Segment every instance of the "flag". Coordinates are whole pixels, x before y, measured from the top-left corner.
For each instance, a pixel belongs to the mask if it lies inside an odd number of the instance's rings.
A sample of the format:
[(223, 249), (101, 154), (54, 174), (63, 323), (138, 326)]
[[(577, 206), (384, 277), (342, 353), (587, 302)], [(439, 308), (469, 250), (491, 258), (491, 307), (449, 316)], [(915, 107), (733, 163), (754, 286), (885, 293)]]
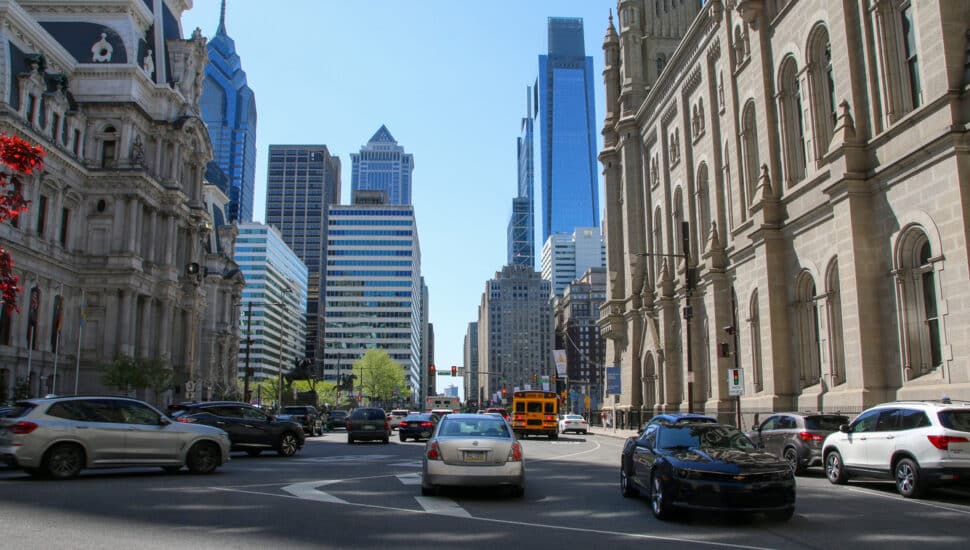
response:
[(28, 347), (31, 347), (32, 342), (37, 323), (37, 316), (39, 311), (40, 289), (34, 285), (30, 292), (30, 299), (28, 313), (28, 331), (27, 335), (28, 341)]
[(52, 324), (53, 328), (51, 336), (51, 348), (55, 353), (57, 350), (58, 343), (61, 326), (63, 311), (63, 299), (61, 295), (54, 296), (53, 309), (53, 315)]

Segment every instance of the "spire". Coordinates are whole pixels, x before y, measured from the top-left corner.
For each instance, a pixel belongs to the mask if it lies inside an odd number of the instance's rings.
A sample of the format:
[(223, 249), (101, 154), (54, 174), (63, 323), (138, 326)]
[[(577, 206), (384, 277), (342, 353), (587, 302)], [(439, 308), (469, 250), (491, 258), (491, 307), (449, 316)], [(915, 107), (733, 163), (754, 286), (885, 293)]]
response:
[(221, 11), (219, 23), (217, 30), (217, 34), (221, 34), (223, 35), (227, 34), (226, 31), (225, 24), (226, 4), (226, 0), (222, 0), (221, 5)]

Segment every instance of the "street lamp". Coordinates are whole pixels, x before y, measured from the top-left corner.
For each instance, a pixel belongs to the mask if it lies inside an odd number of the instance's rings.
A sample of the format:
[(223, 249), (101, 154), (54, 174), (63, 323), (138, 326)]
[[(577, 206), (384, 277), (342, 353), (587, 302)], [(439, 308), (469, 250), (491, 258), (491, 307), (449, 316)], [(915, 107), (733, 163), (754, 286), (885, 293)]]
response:
[[(277, 408), (281, 410), (283, 399), (283, 370), (284, 362), (283, 358), (284, 340), (283, 333), (285, 320), (283, 318), (283, 310), (281, 309), (280, 314), (279, 337), (280, 342), (279, 351), (278, 376), (278, 391)], [(282, 307), (286, 306), (287, 304), (284, 298), (284, 294), (293, 292), (291, 288), (288, 286), (281, 289), (281, 294), (280, 301), (271, 305)]]

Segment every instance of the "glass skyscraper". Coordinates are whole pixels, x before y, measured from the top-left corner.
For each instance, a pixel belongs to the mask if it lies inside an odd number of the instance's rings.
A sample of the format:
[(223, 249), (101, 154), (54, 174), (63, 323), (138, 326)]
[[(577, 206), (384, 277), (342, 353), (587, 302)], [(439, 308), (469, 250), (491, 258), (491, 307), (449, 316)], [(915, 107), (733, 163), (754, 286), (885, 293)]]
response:
[(535, 106), (534, 95), (536, 87), (527, 87), (527, 112), (521, 123), (520, 135), (517, 141), (518, 175), (518, 195), (513, 200), (512, 214), (508, 226), (508, 265), (519, 265), (533, 267), (535, 259), (534, 190), (534, 130)]
[(412, 175), (414, 167), (413, 155), (406, 153), (383, 124), (357, 154), (351, 154), (352, 166), (352, 194), (358, 191), (382, 191), (386, 193), (389, 205), (411, 205), (412, 187)]
[(596, 153), (596, 130), (594, 104), (594, 78), (592, 57), (585, 55), (582, 18), (562, 18), (550, 17), (548, 21), (548, 55), (539, 55), (538, 98), (538, 130), (541, 154), (542, 243), (553, 233), (572, 233), (576, 227), (600, 227), (599, 216)]
[(320, 291), (324, 281), (322, 266), (326, 256), (326, 236), (328, 207), (339, 202), (341, 182), (341, 164), (339, 158), (331, 155), (325, 145), (270, 145), (266, 205), (266, 224), (274, 226), (279, 230), (284, 241), (306, 265), (308, 272), (306, 322), (307, 331), (305, 356), (317, 366), (322, 366), (322, 330), (323, 304)]
[(240, 58), (236, 53), (234, 41), (227, 35), (225, 25), (225, 0), (223, 0), (220, 20), (217, 32), (207, 44), (209, 62), (206, 66), (202, 92), (200, 99), (202, 117), (208, 127), (214, 155), (206, 170), (206, 180), (220, 188), (230, 200), (227, 206), (227, 221), (252, 221), (254, 195), (257, 111), (253, 92), (248, 86), (245, 72), (241, 69)]

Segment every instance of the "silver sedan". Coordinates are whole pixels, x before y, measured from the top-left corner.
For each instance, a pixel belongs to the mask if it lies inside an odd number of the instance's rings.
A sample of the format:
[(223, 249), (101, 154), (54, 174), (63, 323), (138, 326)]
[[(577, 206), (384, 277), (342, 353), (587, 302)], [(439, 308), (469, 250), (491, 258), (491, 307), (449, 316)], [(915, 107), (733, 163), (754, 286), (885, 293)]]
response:
[(438, 486), (493, 486), (508, 487), (513, 496), (520, 497), (524, 494), (525, 482), (525, 469), (522, 446), (515, 438), (507, 422), (499, 417), (481, 414), (452, 414), (442, 417), (426, 447), (423, 462), (422, 494), (426, 496), (437, 494)]

